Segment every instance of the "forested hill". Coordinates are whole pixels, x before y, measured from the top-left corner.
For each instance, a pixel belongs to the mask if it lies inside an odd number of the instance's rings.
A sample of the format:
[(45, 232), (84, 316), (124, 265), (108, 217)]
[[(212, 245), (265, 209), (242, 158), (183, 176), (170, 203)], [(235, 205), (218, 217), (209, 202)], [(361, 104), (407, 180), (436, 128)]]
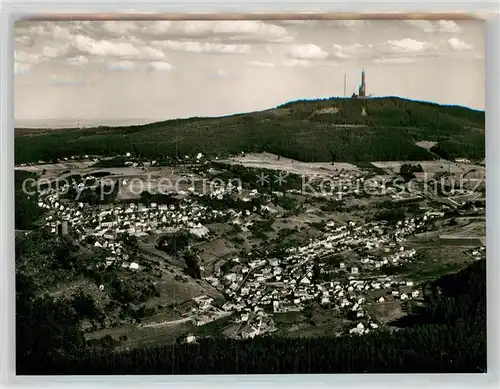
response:
[[(415, 160), (466, 157), (472, 159), (483, 159), (485, 151), (485, 113), (458, 106), (442, 106), (434, 103), (412, 101), (394, 97), (363, 99), (337, 98), (291, 102), (268, 110), (216, 118), (194, 118), (165, 121), (143, 125), (123, 127), (99, 127), (82, 129), (33, 130), (16, 128), (15, 147), (16, 163), (58, 160), (63, 157), (89, 154), (112, 155), (135, 151), (143, 157), (157, 159), (201, 152), (209, 156), (246, 152), (256, 152), (267, 151), (303, 161), (329, 161), (333, 151), (338, 161)], [(430, 152), (414, 144), (419, 141), (439, 142)]]

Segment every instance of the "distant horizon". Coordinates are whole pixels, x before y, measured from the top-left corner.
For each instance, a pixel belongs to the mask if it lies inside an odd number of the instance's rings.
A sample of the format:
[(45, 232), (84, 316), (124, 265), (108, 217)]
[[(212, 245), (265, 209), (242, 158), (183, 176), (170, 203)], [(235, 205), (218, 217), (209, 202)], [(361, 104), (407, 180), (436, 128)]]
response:
[[(64, 129), (91, 128), (100, 126), (105, 127), (139, 126), (154, 123), (171, 121), (172, 120), (183, 120), (196, 118), (205, 119), (213, 119), (253, 113), (276, 109), (280, 106), (301, 101), (314, 101), (334, 99), (350, 99), (353, 97), (334, 96), (322, 98), (323, 97), (303, 99), (298, 99), (285, 102), (272, 107), (254, 111), (229, 113), (225, 115), (211, 116), (193, 116), (181, 117), (161, 118), (154, 120), (142, 118), (114, 119), (109, 119), (105, 120), (88, 118), (87, 119), (69, 118), (56, 118), (34, 119), (24, 120), (24, 124), (15, 123), (15, 129)], [(403, 100), (420, 103), (424, 103), (435, 104), (444, 107), (456, 107), (478, 112), (484, 112), (486, 111), (456, 104), (445, 104), (433, 101), (421, 100), (416, 100), (399, 96), (369, 96), (365, 98), (368, 99), (397, 98)], [(32, 123), (45, 122), (52, 122), (52, 124), (40, 125), (28, 124), (28, 122)], [(80, 120), (80, 126), (77, 125)]]

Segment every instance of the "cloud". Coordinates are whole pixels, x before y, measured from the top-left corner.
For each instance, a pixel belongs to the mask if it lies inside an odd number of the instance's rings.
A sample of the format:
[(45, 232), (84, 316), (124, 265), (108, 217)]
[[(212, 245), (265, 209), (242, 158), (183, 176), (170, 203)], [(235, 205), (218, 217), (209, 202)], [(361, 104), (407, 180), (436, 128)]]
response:
[(47, 33), (53, 37), (55, 41), (60, 41), (65, 42), (72, 36), (72, 32), (70, 28), (69, 29), (67, 25), (62, 25), (55, 23), (53, 23), (50, 27), (50, 29), (46, 29)]
[(307, 60), (299, 59), (288, 59), (282, 62), (283, 67), (284, 66), (287, 67), (311, 67), (312, 65), (311, 61)]
[(337, 44), (333, 44), (332, 56), (338, 59), (348, 59), (360, 55), (362, 51), (373, 47), (373, 45), (369, 45), (365, 46), (357, 43), (352, 45), (344, 45), (344, 46)]
[(17, 60), (14, 64), (14, 74), (17, 76), (27, 73), (31, 69), (31, 65), (27, 63), (17, 62)]
[(102, 23), (102, 28), (106, 31), (115, 36), (122, 37), (122, 36), (137, 32), (139, 28), (136, 22), (132, 21), (106, 21)]
[(408, 25), (421, 29), (423, 31), (428, 32), (432, 32), (435, 30), (434, 26), (432, 22), (427, 20), (405, 20), (404, 22)]
[(214, 28), (211, 30), (215, 34), (224, 34), (237, 35), (262, 39), (265, 41), (289, 41), (290, 39), (286, 28), (272, 24), (259, 21), (223, 21), (215, 24)]
[(187, 41), (175, 41), (168, 40), (164, 41), (156, 41), (151, 44), (169, 49), (173, 51), (177, 51), (193, 53), (227, 54), (244, 54), (251, 51), (250, 45), (246, 44), (226, 44), (206, 42)]
[(296, 45), (291, 47), (288, 51), (287, 55), (292, 58), (301, 60), (302, 59), (307, 60), (324, 59), (328, 57), (328, 53), (318, 46), (314, 44), (304, 44), (300, 45)]
[(84, 67), (89, 63), (89, 59), (87, 57), (80, 55), (79, 56), (68, 58), (66, 61), (67, 64), (71, 66), (79, 67), (83, 68)]
[(474, 46), (463, 41), (455, 37), (448, 39), (448, 42), (452, 50), (459, 51), (463, 51), (470, 50), (474, 49)]
[(387, 42), (389, 47), (389, 51), (395, 53), (417, 53), (425, 51), (432, 46), (426, 42), (416, 40), (408, 38), (405, 38), (400, 40), (390, 40)]
[(354, 30), (362, 28), (368, 21), (362, 20), (331, 20), (327, 21), (319, 21), (319, 23), (323, 24), (323, 23), (329, 28), (333, 28), (353, 31)]
[(388, 57), (386, 58), (378, 58), (374, 59), (374, 62), (378, 64), (404, 64), (413, 63), (414, 59), (413, 58), (405, 57), (398, 57), (390, 58), (392, 57)]
[(147, 22), (141, 25), (141, 32), (147, 35), (171, 39), (174, 38), (190, 39), (195, 38), (200, 41), (207, 39), (214, 41), (243, 41), (266, 42), (289, 42), (293, 41), (286, 28), (275, 24), (261, 21), (254, 21), (238, 20), (236, 21), (165, 21)]
[(14, 55), (15, 61), (20, 62), (31, 64), (38, 64), (44, 61), (43, 57), (40, 54), (34, 53), (25, 52), (17, 50), (14, 53)]
[(162, 51), (152, 47), (146, 46), (142, 48), (141, 49), (141, 57), (143, 58), (160, 60), (166, 58), (165, 53), (162, 52)]
[(69, 49), (68, 45), (67, 45), (56, 47), (52, 45), (46, 45), (48, 46), (44, 46), (42, 50), (41, 55), (44, 59), (48, 60), (64, 56), (68, 53)]
[(451, 20), (441, 20), (438, 22), (439, 26), (439, 30), (440, 32), (451, 33), (457, 33), (461, 31), (461, 29), (457, 24), (457, 23)]
[(110, 62), (107, 66), (108, 70), (115, 71), (129, 71), (135, 69), (135, 63), (131, 61), (127, 60), (122, 60), (124, 61), (116, 61)]
[(160, 71), (169, 71), (173, 69), (173, 67), (170, 63), (163, 61), (154, 61), (149, 64), (149, 70)]
[(350, 29), (353, 29), (364, 25), (365, 21), (363, 20), (336, 20), (338, 21), (333, 21), (336, 26), (338, 27)]
[(289, 26), (307, 26), (314, 25), (321, 21), (318, 20), (279, 20), (271, 22), (276, 25)]
[[(249, 53), (264, 54), (256, 61), (249, 56), (243, 59), (249, 66), (269, 68), (283, 66), (293, 67), (332, 66), (341, 61), (354, 60), (381, 63), (404, 63), (414, 57), (446, 55), (453, 51), (471, 50), (472, 46), (456, 38), (429, 35), (425, 38), (401, 35), (407, 33), (408, 29), (395, 30), (389, 41), (376, 41), (377, 34), (367, 35), (351, 30), (364, 27), (378, 31), (378, 22), (358, 20), (348, 20), (244, 21), (211, 21), (104, 21), (18, 22), (15, 26), (15, 57), (19, 73), (22, 66), (35, 70), (37, 64), (54, 63), (72, 66), (82, 69), (95, 62), (106, 64), (111, 63), (110, 68), (124, 68), (118, 64), (131, 62), (143, 69), (168, 71), (173, 67), (166, 61), (171, 52), (219, 55), (244, 55)], [(386, 22), (401, 27), (405, 23), (425, 32), (458, 33), (461, 27), (455, 22), (450, 20), (429, 21), (423, 20), (409, 20), (398, 22)], [(337, 37), (332, 45), (320, 38), (331, 32)], [(348, 44), (343, 34), (355, 37), (358, 43)], [(275, 60), (275, 55), (283, 55), (281, 59)], [(173, 53), (174, 59), (182, 55)]]
[(343, 47), (339, 45), (334, 45), (334, 49), (333, 54), (334, 57), (340, 59), (346, 59), (350, 58), (350, 55), (344, 52)]
[(249, 62), (250, 66), (259, 67), (275, 67), (275, 64), (270, 62), (265, 62), (255, 60), (253, 61)]
[(32, 37), (27, 35), (24, 35), (20, 36), (16, 36), (15, 39), (15, 44), (29, 47), (33, 45), (35, 43), (35, 39)]
[(425, 32), (430, 33), (457, 33), (461, 31), (461, 29), (455, 21), (451, 20), (440, 20), (436, 22), (432, 22), (427, 20), (406, 20), (405, 22), (410, 25), (418, 28)]
[(140, 51), (130, 43), (124, 43), (120, 42), (116, 43), (106, 40), (95, 40), (87, 36), (79, 35), (75, 37), (75, 45), (78, 50), (84, 53), (97, 56), (108, 57), (137, 57), (140, 55)]
[(70, 33), (67, 28), (60, 26), (57, 23), (49, 24), (42, 22), (21, 23), (17, 22), (14, 31), (15, 39), (14, 37), (15, 55), (16, 59), (22, 62), (27, 62), (33, 64), (37, 64), (50, 61), (56, 59), (66, 57), (71, 48), (70, 43)]
[(294, 27), (303, 28), (307, 28), (311, 29), (319, 27), (324, 27), (328, 29), (334, 28), (338, 29), (351, 30), (357, 29), (364, 26), (367, 21), (363, 20), (282, 20), (272, 21), (273, 24), (280, 26), (293, 28)]
[(106, 57), (118, 57), (130, 59), (134, 58), (143, 60), (154, 59), (161, 59), (165, 57), (165, 54), (159, 50), (152, 47), (145, 46), (143, 47), (137, 47), (133, 44), (129, 42), (116, 42), (108, 40), (96, 40), (87, 36), (77, 35), (75, 38), (75, 46), (80, 52), (95, 56)]

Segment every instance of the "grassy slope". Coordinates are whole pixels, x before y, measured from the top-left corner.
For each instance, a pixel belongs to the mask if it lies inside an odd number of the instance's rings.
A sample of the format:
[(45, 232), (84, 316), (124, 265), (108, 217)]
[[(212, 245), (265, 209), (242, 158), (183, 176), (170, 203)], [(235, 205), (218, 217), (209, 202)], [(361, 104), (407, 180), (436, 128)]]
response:
[[(332, 150), (339, 161), (405, 160), (434, 159), (433, 154), (414, 145), (415, 141), (424, 140), (441, 142), (433, 151), (449, 158), (462, 156), (472, 158), (484, 158), (485, 141), (484, 112), (455, 106), (442, 106), (435, 104), (388, 97), (363, 100), (334, 98), (330, 99), (292, 102), (266, 111), (215, 118), (196, 118), (172, 120), (144, 125), (124, 127), (55, 130), (51, 132), (21, 129), (16, 130), (15, 147), (16, 163), (30, 162), (81, 154), (99, 154), (108, 155), (133, 151), (134, 147), (143, 156), (154, 158), (177, 155), (177, 130), (179, 134), (179, 151), (180, 155), (202, 152), (208, 155), (221, 155), (229, 153), (267, 151), (304, 161), (330, 161)], [(318, 110), (330, 107), (338, 107), (338, 113), (317, 114)], [(364, 106), (367, 116), (361, 115)]]

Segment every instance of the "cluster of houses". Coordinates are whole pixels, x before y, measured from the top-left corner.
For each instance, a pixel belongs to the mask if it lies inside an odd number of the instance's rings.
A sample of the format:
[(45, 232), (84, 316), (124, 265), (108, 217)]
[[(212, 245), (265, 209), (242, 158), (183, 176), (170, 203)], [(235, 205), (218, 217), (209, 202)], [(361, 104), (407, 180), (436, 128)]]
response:
[(229, 309), (219, 308), (213, 305), (214, 299), (211, 297), (204, 295), (192, 298), (195, 304), (191, 309), (191, 310), (185, 313), (184, 316), (188, 316), (191, 322), (192, 322), (197, 326), (202, 326), (208, 323), (222, 318), (231, 315), (232, 313)]
[(486, 258), (486, 247), (484, 246), (479, 246), (481, 247), (474, 248), (467, 251), (466, 254), (467, 254), (475, 260), (481, 260)]
[[(424, 228), (437, 214), (429, 213), (420, 218), (405, 220), (389, 231), (390, 226), (373, 224), (357, 228), (353, 221), (346, 226), (335, 227), (334, 223), (328, 223), (329, 231), (320, 239), (315, 240), (304, 246), (289, 248), (284, 258), (254, 258), (251, 254), (246, 258), (232, 258), (233, 266), (225, 273), (219, 268), (215, 277), (207, 277), (206, 281), (223, 292), (229, 300), (222, 309), (238, 312), (237, 322), (248, 322), (251, 312), (261, 314), (253, 316), (259, 323), (261, 317), (270, 316), (274, 313), (303, 310), (308, 304), (314, 301), (353, 315), (355, 320), (361, 320), (351, 333), (365, 333), (378, 327), (363, 308), (366, 301), (373, 303), (418, 298), (419, 290), (413, 290), (413, 282), (408, 280), (397, 281), (392, 277), (383, 276), (375, 277), (368, 275), (364, 279), (363, 274), (381, 266), (410, 261), (415, 257), (416, 251), (399, 245), (405, 237)], [(330, 255), (360, 248), (381, 250), (385, 253), (392, 253), (376, 259), (367, 256), (361, 259), (356, 266), (348, 266), (342, 261), (334, 271), (338, 274), (335, 281), (315, 281), (315, 265), (321, 269), (325, 264), (320, 260)]]
[[(275, 331), (273, 314), (301, 310), (314, 302), (341, 312), (357, 325), (348, 331), (352, 334), (365, 334), (378, 328), (378, 324), (370, 317), (365, 305), (418, 298), (419, 294), (411, 280), (398, 280), (393, 276), (381, 275), (383, 268), (414, 260), (417, 251), (403, 247), (407, 236), (427, 230), (435, 218), (444, 217), (443, 213), (429, 211), (420, 217), (410, 218), (392, 225), (380, 221), (359, 225), (352, 221), (341, 227), (330, 221), (323, 235), (302, 246), (289, 248), (281, 257), (262, 256), (250, 252), (243, 258), (231, 258), (231, 266), (217, 269), (214, 275), (204, 279), (223, 293), (227, 301), (221, 308), (214, 307), (212, 298), (203, 295), (195, 300), (196, 304), (189, 313), (189, 319), (199, 326), (229, 315), (235, 315), (234, 323), (238, 329), (233, 336), (248, 338)], [(140, 269), (139, 265), (131, 260), (126, 248), (117, 238), (122, 232), (139, 237), (185, 229), (202, 240), (211, 234), (205, 224), (227, 222), (248, 226), (252, 212), (276, 212), (273, 208), (266, 205), (250, 207), (244, 211), (228, 207), (224, 209), (212, 209), (204, 203), (200, 197), (207, 196), (212, 199), (223, 200), (226, 195), (236, 195), (245, 204), (260, 195), (256, 189), (250, 191), (228, 184), (227, 186), (215, 187), (207, 193), (200, 193), (193, 186), (187, 189), (175, 204), (115, 204), (89, 207), (80, 202), (64, 202), (59, 194), (69, 188), (49, 189), (40, 196), (39, 206), (51, 211), (46, 217), (46, 224), (54, 234), (60, 231), (59, 225), (68, 226), (82, 240), (93, 236), (94, 246), (105, 249), (109, 255), (105, 258), (105, 267), (117, 262), (134, 271)], [(331, 178), (333, 182), (341, 183), (342, 192), (359, 193), (354, 182), (365, 182), (360, 172), (342, 172)], [(357, 258), (333, 263), (328, 259), (346, 252), (355, 253)], [(386, 182), (374, 180), (368, 186), (372, 188), (385, 188)], [(474, 258), (483, 256), (484, 247), (470, 253)], [(318, 276), (318, 272), (336, 274), (329, 280)], [(81, 190), (84, 183), (73, 183), (74, 187)]]
[[(386, 188), (386, 184), (389, 180), (389, 176), (379, 176), (368, 178), (366, 172), (360, 171), (347, 171), (343, 169), (338, 172), (333, 173), (327, 177), (323, 175), (308, 175), (307, 180), (303, 182), (301, 190), (295, 189), (289, 189), (288, 193), (306, 194), (312, 197), (326, 197), (333, 198), (336, 194), (339, 199), (351, 195), (357, 195), (367, 191), (372, 195), (381, 195), (385, 192), (379, 189)], [(391, 187), (385, 193), (385, 194), (391, 193)]]
[[(118, 204), (89, 207), (80, 202), (68, 202), (60, 199), (60, 193), (68, 189), (63, 187), (59, 189), (52, 188), (42, 193), (38, 205), (52, 211), (46, 219), (52, 227), (52, 232), (57, 232), (52, 225), (58, 221), (69, 221), (72, 229), (80, 233), (82, 239), (89, 235), (112, 239), (116, 234), (126, 232), (137, 237), (168, 231), (173, 227), (190, 229), (195, 235), (204, 235), (208, 232), (202, 225), (232, 219), (238, 220), (249, 215), (249, 212), (242, 212), (228, 208), (222, 210), (212, 209), (196, 201), (196, 198), (184, 197), (179, 204), (160, 204), (152, 203), (148, 206), (141, 204)], [(221, 189), (210, 192), (208, 196), (222, 199), (225, 193), (230, 193), (231, 187), (227, 190)]]
[[(98, 162), (102, 159), (107, 159), (102, 156), (92, 155), (85, 155), (75, 155), (67, 157), (57, 159), (57, 163), (61, 163), (73, 161), (86, 161), (90, 160), (94, 162)], [(185, 155), (183, 160), (203, 161), (205, 157), (202, 153), (198, 153), (195, 155)], [(39, 160), (35, 163), (23, 163), (19, 165), (23, 167), (26, 166), (33, 166), (47, 164), (48, 162), (43, 160)], [(145, 165), (154, 165), (158, 162), (154, 160), (149, 160), (140, 162)], [(132, 158), (133, 156), (131, 152), (127, 152), (121, 156), (128, 158)], [(131, 166), (133, 163), (132, 161), (128, 161), (124, 163)]]
[(224, 303), (220, 308), (213, 306), (214, 299), (205, 295), (191, 299), (196, 303), (189, 312), (185, 312), (184, 316), (189, 316), (189, 320), (197, 326), (201, 326), (210, 322), (236, 313), (233, 323), (235, 327), (231, 332), (230, 337), (242, 339), (252, 338), (256, 336), (275, 331), (277, 329), (271, 315), (264, 311), (263, 307), (256, 307), (252, 309), (248, 306), (238, 306), (229, 302)]
[[(243, 338), (256, 336), (276, 329), (272, 317), (273, 313), (301, 310), (313, 300), (353, 314), (360, 323), (350, 332), (361, 334), (377, 328), (377, 324), (371, 319), (363, 307), (371, 291), (389, 291), (385, 295), (378, 297), (376, 302), (383, 302), (389, 299), (405, 299), (418, 297), (418, 290), (404, 293), (391, 289), (399, 285), (393, 280), (363, 280), (361, 274), (389, 264), (410, 260), (415, 256), (415, 250), (406, 250), (401, 244), (407, 236), (425, 228), (428, 221), (439, 215), (428, 213), (419, 219), (409, 219), (399, 223), (393, 228), (381, 222), (358, 226), (353, 221), (343, 227), (328, 222), (326, 235), (303, 246), (289, 248), (284, 258), (254, 258), (250, 252), (248, 258), (233, 258), (231, 271), (224, 275), (221, 269), (212, 277), (205, 279), (211, 284), (224, 292), (229, 301), (220, 309), (202, 301), (192, 314), (192, 318), (199, 326), (229, 314), (237, 313), (235, 322), (240, 324), (241, 330), (235, 335)], [(116, 241), (117, 235), (122, 231), (139, 237), (184, 228), (203, 239), (209, 233), (204, 224), (220, 220), (230, 220), (239, 223), (252, 212), (229, 209), (222, 210), (210, 209), (196, 201), (196, 196), (182, 198), (179, 204), (122, 205), (87, 207), (81, 203), (61, 203), (57, 190), (52, 189), (40, 198), (40, 206), (53, 210), (46, 218), (54, 233), (54, 224), (61, 220), (71, 224), (71, 228), (79, 233), (82, 240), (91, 235), (96, 239), (94, 245), (107, 249), (106, 267), (119, 260), (122, 266), (137, 271), (140, 265), (130, 261), (127, 253), (121, 242)], [(314, 277), (314, 264), (318, 265), (323, 272), (326, 267), (321, 258), (348, 250), (365, 253), (357, 264), (348, 267), (343, 261), (334, 271), (340, 275), (340, 280), (332, 282), (315, 282)], [(203, 195), (222, 200), (226, 194), (241, 193), (241, 188), (228, 186), (216, 189)], [(396, 251), (391, 254), (379, 257), (368, 254), (369, 250), (380, 250), (384, 247), (384, 252)], [(241, 197), (245, 203), (259, 193), (255, 189)], [(189, 192), (202, 196), (191, 187)], [(342, 274), (351, 275), (342, 280)]]
[[(143, 204), (119, 204), (91, 206), (78, 201), (73, 201), (63, 198), (63, 194), (68, 193), (69, 185), (50, 187), (40, 193), (38, 205), (49, 211), (45, 218), (46, 225), (53, 234), (61, 234), (61, 226), (65, 226), (63, 234), (68, 234), (68, 229), (81, 241), (85, 241), (89, 236), (95, 247), (106, 249), (109, 255), (106, 259), (105, 266), (109, 266), (116, 262), (125, 267), (135, 270), (139, 269), (139, 264), (130, 261), (129, 255), (121, 242), (116, 240), (124, 233), (132, 235), (139, 238), (148, 236), (174, 232), (183, 229), (199, 239), (207, 239), (211, 233), (205, 224), (230, 221), (234, 224), (245, 226), (250, 215), (256, 211), (261, 213), (275, 211), (270, 207), (263, 205), (244, 210), (228, 208), (212, 209), (202, 201), (201, 197), (222, 200), (228, 195), (237, 195), (243, 203), (247, 203), (260, 194), (256, 189), (243, 191), (241, 187), (230, 184), (223, 186), (215, 186), (208, 193), (200, 193), (193, 187), (188, 188), (187, 196), (178, 196), (178, 202), (174, 204), (163, 204), (151, 203), (147, 206)], [(78, 182), (74, 181), (70, 184), (74, 189), (81, 190), (91, 183), (93, 188), (99, 184), (99, 178), (88, 176), (84, 182)]]

